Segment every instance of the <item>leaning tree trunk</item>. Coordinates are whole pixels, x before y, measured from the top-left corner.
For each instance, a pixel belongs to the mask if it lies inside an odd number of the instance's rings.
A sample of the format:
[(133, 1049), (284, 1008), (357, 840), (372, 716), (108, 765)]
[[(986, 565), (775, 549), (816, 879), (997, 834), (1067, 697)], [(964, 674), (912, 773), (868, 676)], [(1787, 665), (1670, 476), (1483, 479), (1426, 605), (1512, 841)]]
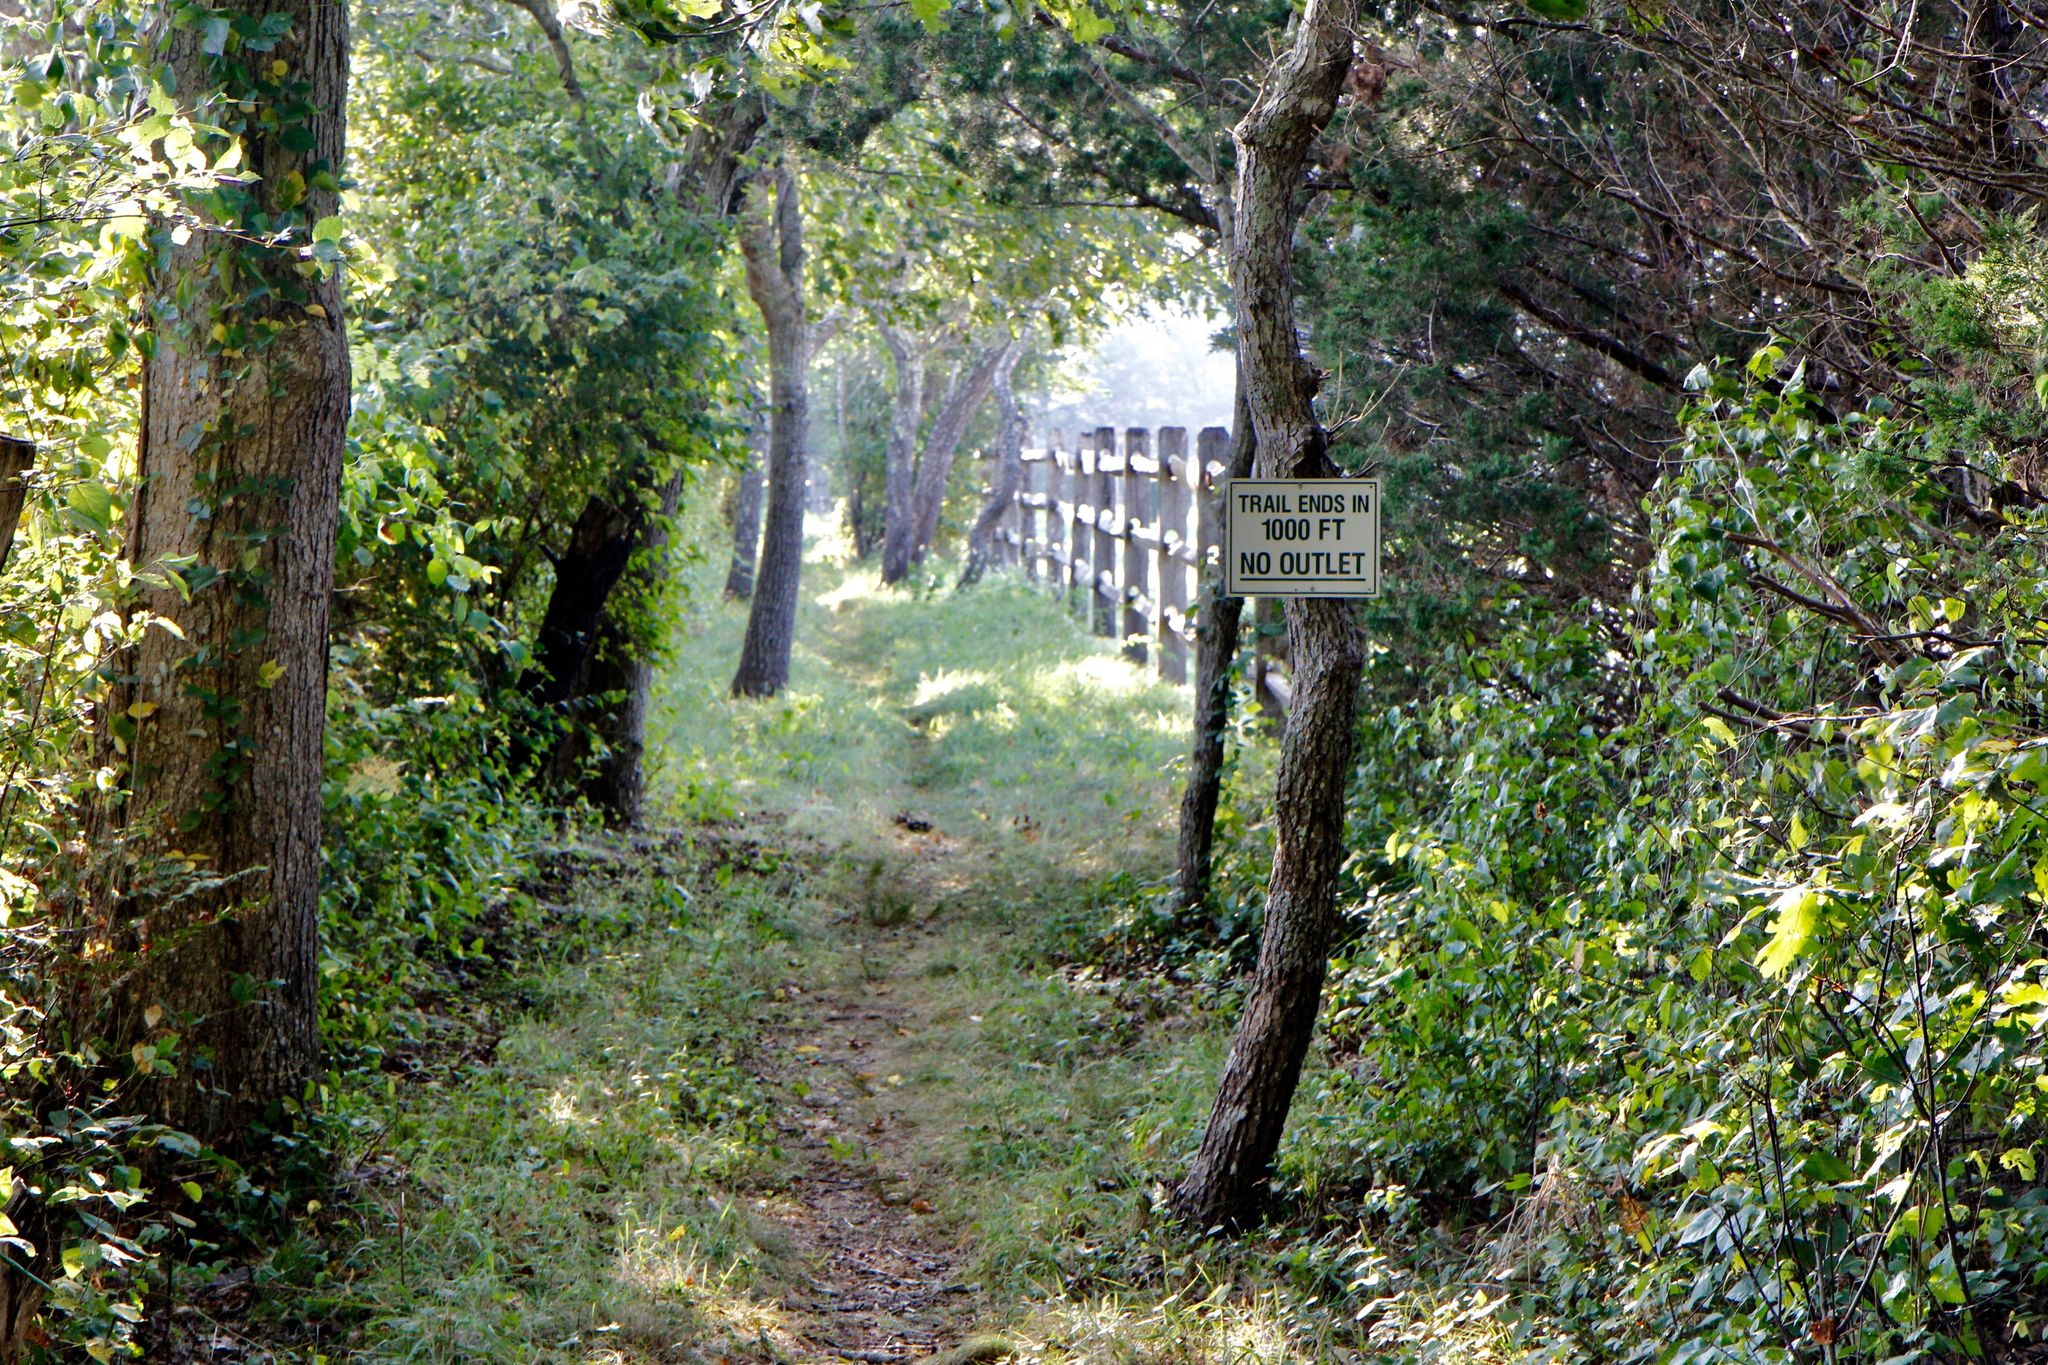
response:
[(553, 556), (554, 582), (537, 634), (534, 661), (521, 678), (521, 690), (534, 709), (543, 733), (525, 747), (527, 757), (557, 753), (562, 735), (544, 733), (553, 723), (567, 723), (570, 706), (583, 695), (585, 674), (611, 594), (625, 572), (644, 518), (629, 474), (618, 488), (588, 497), (571, 528), (565, 549)]
[(728, 573), (724, 587), (724, 597), (733, 600), (747, 601), (753, 594), (760, 537), (764, 478), (761, 432), (758, 426), (748, 436), (746, 462), (742, 470), (735, 499), (733, 517), (734, 544)]
[(121, 968), (106, 1003), (111, 1057), (176, 1031), (176, 1068), (152, 1071), (140, 1098), (152, 1117), (224, 1143), (243, 1137), (275, 1102), (295, 1098), (318, 1065), (315, 992), (328, 625), (350, 374), (338, 271), (301, 273), (312, 226), (338, 212), (349, 48), (347, 7), (322, 0), (225, 0), (236, 26), (284, 17), (290, 25), (271, 51), (210, 57), (195, 26), (171, 30), (169, 64), (181, 97), (228, 96), (201, 116), (240, 130), (246, 173), (226, 199), (236, 217), (159, 255), (155, 344), (144, 352), (137, 491), (128, 515), (127, 559), (138, 571), (175, 572), (177, 587), (145, 587), (134, 607), (177, 627), (150, 626), (109, 665), (113, 684), (95, 711), (101, 749), (122, 771), (117, 791), (97, 813), (101, 851), (116, 858), (88, 926), (87, 958), (106, 948)]
[(913, 522), (911, 562), (921, 562), (934, 540), (955, 455), (973, 416), (990, 392), (994, 374), (1008, 348), (1007, 344), (987, 347), (978, 352), (956, 373), (934, 421), (918, 463), (911, 500)]
[(669, 523), (679, 504), (684, 478), (677, 472), (660, 489), (658, 515), (641, 517), (627, 566), (605, 609), (596, 646), (592, 649), (582, 691), (595, 702), (591, 716), (579, 733), (602, 743), (594, 759), (583, 754), (584, 744), (575, 745), (579, 758), (566, 775), (612, 828), (625, 828), (638, 822), (643, 805), (645, 737), (654, 666), (661, 653), (662, 607), (670, 585), (668, 546)]
[(957, 587), (963, 588), (978, 582), (995, 556), (995, 537), (1021, 488), (1023, 471), (1022, 451), (1029, 420), (1016, 398), (1012, 382), (1013, 373), (1027, 346), (1025, 338), (1013, 340), (1005, 349), (991, 380), (998, 407), (999, 425), (994, 474), (986, 500), (969, 535), (967, 559)]
[[(1238, 647), (1244, 598), (1225, 594), (1221, 559), (1204, 587), (1205, 597), (1197, 616), (1197, 660), (1194, 696), (1193, 741), (1179, 815), (1176, 870), (1176, 899), (1180, 908), (1192, 911), (1208, 902), (1212, 872), (1215, 819), (1219, 801), (1231, 707), (1230, 668)], [(1252, 473), (1257, 446), (1241, 366), (1236, 387), (1232, 442), (1227, 478), (1245, 478)]]
[(907, 334), (885, 323), (880, 329), (894, 361), (895, 376), (891, 431), (885, 456), (882, 580), (886, 585), (901, 581), (909, 571), (915, 547), (913, 495), (918, 434), (922, 418), (924, 383), (924, 355)]
[[(1201, 1226), (1238, 1224), (1259, 1209), (1316, 1019), (1335, 914), (1335, 890), (1343, 852), (1344, 801), (1363, 652), (1353, 616), (1341, 599), (1291, 599), (1287, 611), (1297, 685), (1282, 743), (1276, 794), (1276, 851), (1270, 875), (1260, 956), (1201, 1147), (1172, 1198), (1178, 1212)], [(1252, 108), (1234, 132), (1238, 158), (1235, 240), (1228, 255), (1241, 362), (1263, 476), (1296, 478), (1332, 475), (1324, 432), (1313, 409), (1315, 372), (1302, 353), (1295, 321), (1293, 246), (1306, 162), (1313, 143), (1332, 116), (1351, 61), (1356, 0), (1307, 0), (1289, 49), (1270, 71)]]
[(767, 511), (758, 581), (740, 661), (731, 689), (734, 696), (764, 697), (776, 694), (787, 682), (792, 651), (802, 558), (806, 468), (808, 336), (804, 313), (802, 221), (795, 176), (785, 168), (755, 179), (745, 192), (750, 202), (743, 211), (739, 233), (749, 290), (768, 332), (771, 381)]

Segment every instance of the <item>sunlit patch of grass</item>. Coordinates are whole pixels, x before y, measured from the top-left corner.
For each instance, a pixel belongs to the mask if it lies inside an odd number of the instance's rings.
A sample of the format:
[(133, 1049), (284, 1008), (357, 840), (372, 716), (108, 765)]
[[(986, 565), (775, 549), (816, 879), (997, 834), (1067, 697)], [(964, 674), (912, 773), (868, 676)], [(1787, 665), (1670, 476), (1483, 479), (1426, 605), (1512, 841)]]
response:
[[(1187, 691), (1120, 657), (1114, 642), (1092, 637), (1059, 600), (1004, 575), (962, 593), (883, 588), (872, 567), (850, 562), (834, 522), (814, 518), (789, 689), (781, 698), (734, 704), (724, 695), (744, 630), (746, 607), (718, 600), (719, 556), (692, 569), (685, 642), (660, 686), (650, 741), (658, 785), (683, 818), (725, 818), (768, 810), (788, 820), (790, 832), (857, 855), (901, 857), (896, 817), (908, 812), (951, 834), (972, 830), (985, 856), (1032, 870), (1002, 881), (1049, 886), (1142, 860), (1162, 863), (1172, 810), (1171, 774), (1184, 749)], [(707, 525), (702, 536), (715, 542), (722, 529)]]
[(1020, 1326), (1016, 1335), (1031, 1344), (1031, 1358), (1052, 1365), (1274, 1365), (1330, 1358), (1323, 1332), (1289, 1320), (1283, 1298), (1269, 1293), (1244, 1302), (1229, 1293), (1230, 1286), (1197, 1282), (1169, 1294), (1111, 1293), (1046, 1303)]

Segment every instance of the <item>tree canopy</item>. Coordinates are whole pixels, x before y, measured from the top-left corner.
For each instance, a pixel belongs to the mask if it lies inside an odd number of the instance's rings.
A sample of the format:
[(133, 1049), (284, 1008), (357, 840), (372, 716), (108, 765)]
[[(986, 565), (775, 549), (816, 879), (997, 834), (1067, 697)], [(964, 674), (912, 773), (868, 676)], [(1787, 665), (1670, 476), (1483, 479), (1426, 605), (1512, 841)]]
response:
[[(1622, 0), (826, 3), (815, 0), (19, 0), (0, 27), (0, 1362), (233, 1359), (849, 1360), (2028, 1361), (2048, 1326), (2045, 748), (2048, 22), (2013, 0)], [(1376, 596), (1227, 596), (1221, 478), (1368, 488), (1384, 523)], [(1152, 311), (1195, 320), (1235, 362), (1228, 432), (1105, 409), (1055, 431), (1044, 396), (1112, 326)]]

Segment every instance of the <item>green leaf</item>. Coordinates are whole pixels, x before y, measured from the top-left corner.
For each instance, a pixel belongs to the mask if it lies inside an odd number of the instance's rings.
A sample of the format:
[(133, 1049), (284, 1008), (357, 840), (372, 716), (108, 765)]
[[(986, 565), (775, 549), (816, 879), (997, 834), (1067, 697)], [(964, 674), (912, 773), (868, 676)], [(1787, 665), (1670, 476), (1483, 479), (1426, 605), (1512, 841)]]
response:
[(1588, 7), (1586, 0), (1525, 0), (1527, 7), (1541, 18), (1564, 22), (1576, 21), (1585, 17)]
[(84, 522), (92, 529), (104, 532), (111, 527), (113, 508), (113, 495), (106, 486), (96, 483), (83, 483), (72, 486), (67, 493), (67, 504), (77, 520)]
[(1767, 978), (1782, 976), (1807, 949), (1818, 926), (1818, 912), (1821, 902), (1820, 893), (1810, 888), (1798, 887), (1782, 892), (1772, 904), (1776, 915), (1770, 929), (1770, 937), (1758, 958), (1758, 968)]
[(1805, 1173), (1818, 1182), (1832, 1184), (1845, 1182), (1854, 1179), (1856, 1172), (1850, 1165), (1832, 1153), (1820, 1151), (1808, 1155), (1802, 1164)]

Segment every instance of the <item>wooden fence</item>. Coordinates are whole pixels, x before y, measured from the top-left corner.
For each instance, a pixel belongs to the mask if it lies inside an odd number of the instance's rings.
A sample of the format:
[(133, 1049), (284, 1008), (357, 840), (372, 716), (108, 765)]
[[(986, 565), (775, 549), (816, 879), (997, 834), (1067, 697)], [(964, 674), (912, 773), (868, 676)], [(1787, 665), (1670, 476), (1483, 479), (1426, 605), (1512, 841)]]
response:
[[(1055, 436), (1048, 448), (1025, 451), (1022, 484), (998, 537), (997, 558), (1064, 597), (1100, 637), (1121, 638), (1128, 658), (1155, 662), (1160, 675), (1173, 682), (1188, 681), (1202, 582), (1218, 552), (1222, 528), (1217, 482), (1226, 475), (1230, 433), (1221, 426), (1201, 429), (1191, 452), (1184, 428), (1128, 429), (1121, 434), (1105, 426), (1068, 443)], [(1260, 695), (1284, 707), (1285, 682), (1268, 670), (1269, 649), (1260, 649)]]

